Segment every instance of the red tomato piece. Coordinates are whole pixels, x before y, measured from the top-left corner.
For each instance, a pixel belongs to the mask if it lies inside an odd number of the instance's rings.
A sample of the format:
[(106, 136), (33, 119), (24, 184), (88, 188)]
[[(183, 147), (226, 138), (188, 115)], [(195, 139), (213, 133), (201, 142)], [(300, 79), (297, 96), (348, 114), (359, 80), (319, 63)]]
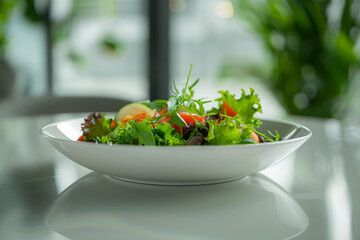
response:
[[(188, 112), (178, 112), (178, 115), (183, 119), (186, 124), (187, 125), (191, 124), (195, 124), (197, 121), (201, 123), (205, 122), (205, 117), (204, 117), (200, 115), (187, 113)], [(165, 122), (169, 123), (171, 118), (170, 114), (159, 119), (158, 124)], [(180, 134), (182, 129), (175, 124), (173, 124), (173, 127), (178, 130), (178, 131)]]
[(197, 121), (202, 123), (203, 122), (205, 121), (205, 117), (204, 117), (200, 115), (195, 114), (191, 114), (187, 112), (180, 112), (177, 114), (179, 114), (181, 118), (185, 121), (187, 125), (191, 124), (195, 124)]
[(110, 128), (112, 128), (110, 129), (116, 128), (116, 124), (114, 120), (111, 122)]
[(238, 113), (236, 112), (224, 101), (223, 102), (223, 103), (221, 111), (222, 114), (225, 114), (226, 111), (226, 115), (232, 117), (233, 117)]
[(169, 123), (170, 119), (170, 115), (168, 115), (161, 117), (158, 121), (157, 123), (160, 124), (164, 122), (165, 122)]

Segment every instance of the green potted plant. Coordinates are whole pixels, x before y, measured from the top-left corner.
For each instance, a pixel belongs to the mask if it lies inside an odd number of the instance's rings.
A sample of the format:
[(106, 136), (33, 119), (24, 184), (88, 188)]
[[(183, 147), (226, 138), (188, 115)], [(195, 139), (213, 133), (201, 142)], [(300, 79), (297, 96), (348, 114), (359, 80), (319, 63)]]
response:
[(7, 44), (8, 44), (6, 34), (7, 36), (7, 27), (10, 15), (12, 11), (15, 7), (19, 1), (13, 0), (1, 0), (0, 3), (0, 77), (1, 75), (0, 82), (0, 99), (9, 96), (11, 93), (15, 83), (15, 71), (5, 57)]
[[(360, 28), (357, 20), (359, 16), (359, 0), (344, 0), (339, 6), (338, 1), (324, 0), (309, 0), (305, 1), (295, 0), (237, 0), (237, 12), (239, 17), (247, 23), (260, 40), (266, 51), (266, 56), (270, 59), (266, 69), (263, 65), (243, 66), (249, 73), (267, 73), (257, 77), (265, 79), (279, 101), (290, 114), (332, 118), (344, 115), (347, 98), (351, 89), (352, 80), (359, 68), (359, 59), (355, 50), (355, 45), (359, 35)], [(228, 72), (241, 67), (235, 65), (231, 68), (227, 65)]]

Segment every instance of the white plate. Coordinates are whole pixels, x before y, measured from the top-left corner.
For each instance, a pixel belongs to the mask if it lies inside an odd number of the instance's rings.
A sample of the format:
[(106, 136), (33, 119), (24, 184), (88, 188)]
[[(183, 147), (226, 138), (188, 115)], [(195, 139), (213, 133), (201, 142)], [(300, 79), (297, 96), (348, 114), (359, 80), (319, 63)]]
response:
[(273, 132), (278, 131), (283, 140), (278, 142), (242, 145), (196, 146), (157, 146), (109, 145), (75, 141), (81, 134), (81, 125), (83, 117), (50, 124), (41, 129), (41, 133), (52, 146), (67, 157), (77, 163), (92, 170), (125, 180), (155, 184), (186, 185), (213, 183), (227, 181), (243, 177), (258, 172), (275, 164), (292, 153), (311, 137), (311, 130), (299, 124), (289, 122), (263, 119), (259, 132), (265, 132), (269, 130)]

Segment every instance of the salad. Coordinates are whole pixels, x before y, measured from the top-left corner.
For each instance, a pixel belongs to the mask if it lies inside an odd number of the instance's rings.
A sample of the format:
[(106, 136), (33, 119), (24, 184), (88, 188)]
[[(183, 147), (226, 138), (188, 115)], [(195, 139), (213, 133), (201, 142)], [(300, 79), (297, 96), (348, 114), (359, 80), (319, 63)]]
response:
[(82, 135), (77, 141), (93, 142), (112, 145), (117, 144), (170, 146), (183, 145), (223, 145), (246, 144), (255, 144), (272, 141), (279, 141), (280, 137), (276, 130), (275, 134), (270, 132), (266, 135), (255, 130), (262, 124), (261, 122), (254, 114), (261, 113), (262, 109), (258, 95), (252, 88), (247, 95), (243, 88), (241, 96), (237, 98), (228, 91), (219, 91), (220, 97), (215, 99), (217, 106), (206, 112), (204, 105), (211, 102), (204, 99), (194, 99), (194, 88), (199, 81), (198, 79), (190, 85), (189, 81), (192, 68), (192, 64), (184, 87), (181, 92), (174, 85), (173, 94), (168, 100), (158, 100), (132, 103), (125, 106), (120, 109), (114, 118), (109, 118), (103, 113), (91, 113), (84, 121), (81, 125)]

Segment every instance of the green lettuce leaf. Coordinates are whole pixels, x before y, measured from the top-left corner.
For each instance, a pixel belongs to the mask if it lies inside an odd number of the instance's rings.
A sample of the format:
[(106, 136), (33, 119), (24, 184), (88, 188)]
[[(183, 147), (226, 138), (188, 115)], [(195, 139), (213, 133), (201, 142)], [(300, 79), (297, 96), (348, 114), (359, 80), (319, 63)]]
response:
[(105, 136), (104, 136), (98, 138), (98, 142), (102, 143), (111, 144), (109, 143), (116, 144), (134, 144), (136, 139), (135, 139), (134, 135), (131, 130), (132, 128), (133, 127), (129, 124), (125, 124), (125, 126), (123, 127), (119, 126), (112, 132)]
[(128, 122), (132, 127), (131, 131), (134, 137), (137, 141), (138, 145), (155, 145), (155, 140), (154, 136), (152, 132), (152, 128), (151, 123), (149, 120), (146, 119), (138, 123), (136, 122), (138, 121), (130, 121)]
[(158, 111), (166, 107), (168, 102), (167, 100), (157, 99), (159, 100), (149, 101), (145, 101), (140, 103), (150, 108), (151, 109), (156, 109), (154, 110)]
[(208, 134), (206, 138), (206, 144), (213, 145), (229, 145), (251, 143), (257, 143), (250, 138), (251, 131), (250, 128), (246, 127), (239, 128), (236, 123), (232, 118), (226, 118), (220, 122), (219, 124), (217, 120), (209, 120), (206, 122), (209, 127)]
[(154, 135), (156, 144), (157, 145), (173, 146), (182, 144), (182, 141), (181, 136), (177, 131), (176, 129), (171, 126), (171, 124), (165, 122), (161, 124), (156, 124), (153, 130)]
[(258, 127), (262, 124), (261, 123), (258, 118), (254, 117), (255, 113), (260, 112), (258, 113), (262, 113), (262, 109), (258, 95), (258, 94), (255, 93), (254, 89), (250, 88), (250, 94), (246, 94), (244, 89), (242, 89), (242, 93), (240, 98), (236, 99), (234, 94), (230, 94), (229, 91), (219, 91), (219, 92), (222, 96), (221, 98), (217, 99), (221, 103), (224, 101), (236, 112), (241, 116), (242, 121), (246, 124), (251, 124), (253, 128), (254, 127)]
[(101, 143), (105, 143), (110, 144), (110, 143), (123, 144), (147, 145), (155, 145), (155, 140), (154, 135), (152, 131), (152, 127), (151, 123), (149, 119), (146, 119), (138, 123), (132, 120), (126, 123), (123, 127), (119, 126), (113, 131), (106, 136), (98, 137), (98, 141)]
[(214, 145), (231, 145), (239, 143), (241, 136), (241, 131), (237, 128), (233, 122), (229, 121), (224, 121), (220, 122), (220, 124), (216, 121), (212, 120), (208, 120), (207, 123), (209, 127), (208, 135), (205, 139), (207, 142), (207, 144)]

